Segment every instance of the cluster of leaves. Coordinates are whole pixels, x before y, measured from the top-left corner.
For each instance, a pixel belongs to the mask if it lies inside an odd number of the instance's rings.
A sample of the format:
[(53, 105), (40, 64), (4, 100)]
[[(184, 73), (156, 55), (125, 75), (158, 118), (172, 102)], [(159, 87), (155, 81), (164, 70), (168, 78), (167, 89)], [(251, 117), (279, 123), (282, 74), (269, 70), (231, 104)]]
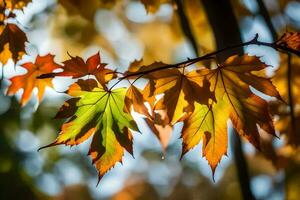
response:
[[(20, 104), (25, 105), (30, 98), (34, 87), (38, 88), (38, 97), (41, 101), (46, 86), (52, 87), (52, 78), (59, 76), (66, 76), (78, 79), (76, 83), (72, 84), (66, 92), (71, 98), (64, 103), (55, 117), (68, 120), (62, 125), (60, 133), (56, 140), (45, 147), (63, 144), (71, 146), (80, 144), (93, 136), (89, 153), (99, 173), (99, 179), (117, 163), (121, 161), (125, 150), (133, 155), (133, 140), (132, 131), (139, 131), (137, 125), (132, 116), (132, 110), (143, 115), (147, 123), (160, 140), (165, 149), (167, 141), (162, 128), (170, 127), (179, 122), (183, 122), (183, 127), (181, 132), (182, 144), (182, 156), (202, 141), (203, 147), (203, 154), (214, 172), (223, 155), (227, 154), (228, 139), (227, 132), (229, 119), (239, 135), (247, 140), (260, 150), (260, 131), (264, 131), (271, 135), (275, 135), (275, 131), (272, 118), (268, 107), (269, 103), (252, 89), (281, 100), (281, 96), (269, 78), (262, 73), (268, 66), (255, 56), (245, 55), (235, 55), (228, 58), (222, 63), (217, 62), (216, 55), (220, 52), (214, 52), (207, 55), (175, 64), (167, 64), (156, 62), (145, 66), (142, 61), (133, 62), (125, 73), (118, 73), (108, 68), (107, 64), (101, 62), (100, 54), (96, 53), (85, 61), (80, 57), (73, 57), (59, 64), (54, 62), (54, 55), (37, 56), (34, 63), (29, 62), (22, 65), (28, 73), (11, 78), (12, 83), (8, 89), (8, 94), (13, 95), (20, 89), (24, 89)], [(1, 2), (1, 10), (0, 41), (0, 61), (4, 66), (11, 57), (16, 63), (25, 52), (26, 35), (17, 25), (3, 22), (15, 17), (11, 9), (22, 9), (29, 1), (20, 1), (15, 0)], [(259, 43), (257, 39), (241, 45), (259, 44), (272, 47), (276, 49), (289, 51), (297, 55), (300, 54), (299, 43), (300, 33), (288, 33), (275, 43)], [(134, 83), (141, 78), (147, 79), (147, 83), (144, 88), (138, 88)], [(128, 88), (115, 88), (122, 80), (127, 80), (131, 83)], [(118, 81), (113, 85), (109, 87), (109, 82), (113, 80)], [(202, 60), (211, 61), (201, 65)], [(87, 76), (89, 79), (80, 79)]]

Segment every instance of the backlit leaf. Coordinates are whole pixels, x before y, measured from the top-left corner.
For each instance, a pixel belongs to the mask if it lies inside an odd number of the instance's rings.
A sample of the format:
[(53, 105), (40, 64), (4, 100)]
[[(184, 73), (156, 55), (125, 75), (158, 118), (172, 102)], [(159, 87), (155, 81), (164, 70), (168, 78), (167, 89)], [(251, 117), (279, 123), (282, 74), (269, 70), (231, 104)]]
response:
[(120, 162), (124, 153), (124, 148), (130, 153), (132, 154), (132, 136), (130, 130), (139, 130), (131, 115), (123, 111), (126, 89), (124, 88), (115, 89), (111, 91), (106, 90), (93, 79), (89, 79), (87, 80), (79, 80), (71, 86), (67, 92), (70, 95), (74, 97), (74, 98), (66, 102), (61, 108), (57, 116), (62, 117), (71, 117), (68, 121), (62, 125), (61, 131), (55, 142), (44, 147), (62, 144), (73, 146), (81, 143), (88, 139), (91, 135), (93, 137), (89, 152), (94, 164), (99, 172), (99, 179), (118, 162)]
[(53, 87), (52, 82), (52, 78), (41, 79), (37, 79), (38, 76), (44, 73), (48, 73), (62, 66), (55, 63), (54, 60), (54, 56), (49, 54), (45, 56), (40, 56), (38, 55), (34, 63), (29, 62), (21, 65), (23, 67), (27, 70), (27, 73), (10, 78), (11, 84), (8, 89), (7, 94), (11, 95), (15, 94), (19, 89), (23, 89), (23, 93), (21, 98), (21, 102), (20, 102), (22, 106), (26, 104), (29, 100), (31, 96), (32, 92), (35, 87), (37, 87), (38, 91), (38, 99), (40, 102), (42, 98), (46, 87)]
[(140, 90), (133, 85), (132, 85), (128, 88), (125, 99), (125, 104), (126, 112), (130, 113), (131, 111), (131, 107), (132, 107), (134, 111), (144, 115), (151, 118), (151, 115), (150, 115), (148, 110), (144, 103), (145, 101), (144, 97)]
[(62, 67), (64, 71), (60, 72), (59, 72), (41, 75), (40, 78), (45, 78), (59, 76), (70, 76), (75, 79), (75, 78), (79, 78), (87, 75), (91, 75), (95, 76), (99, 83), (104, 87), (105, 87), (106, 83), (115, 77), (116, 77), (113, 71), (109, 69), (105, 68), (107, 64), (101, 62), (100, 54), (96, 52), (96, 54), (88, 58), (86, 62), (80, 57), (76, 56), (77, 57), (72, 57), (68, 60), (63, 62), (64, 66)]
[(182, 153), (184, 154), (197, 145), (202, 139), (203, 143), (203, 156), (205, 156), (213, 171), (213, 172), (223, 156), (227, 151), (227, 123), (229, 118), (239, 135), (245, 138), (257, 148), (260, 148), (259, 134), (257, 126), (258, 125), (269, 134), (275, 135), (272, 119), (268, 109), (268, 104), (265, 100), (258, 96), (250, 90), (250, 86), (268, 95), (280, 98), (278, 92), (269, 79), (252, 74), (267, 67), (267, 65), (261, 62), (258, 57), (243, 55), (245, 56), (233, 56), (227, 59), (224, 63), (219, 65), (216, 69), (212, 70), (206, 69), (199, 70), (193, 74), (193, 80), (198, 82), (209, 81), (211, 90), (215, 93), (216, 101), (212, 101), (209, 106), (203, 105), (196, 103), (194, 112), (185, 121), (182, 134), (183, 142), (183, 148)]
[(193, 73), (189, 73), (186, 75), (178, 69), (168, 69), (157, 72), (153, 75), (155, 78), (155, 86), (154, 95), (163, 94), (165, 95), (155, 104), (155, 110), (167, 110), (167, 114), (171, 124), (175, 124), (177, 122), (189, 112), (192, 112), (194, 108), (193, 106), (195, 101), (204, 104), (208, 104), (209, 99), (214, 99), (213, 93), (209, 89), (209, 82), (200, 82), (200, 85), (196, 82), (192, 81), (193, 77)]

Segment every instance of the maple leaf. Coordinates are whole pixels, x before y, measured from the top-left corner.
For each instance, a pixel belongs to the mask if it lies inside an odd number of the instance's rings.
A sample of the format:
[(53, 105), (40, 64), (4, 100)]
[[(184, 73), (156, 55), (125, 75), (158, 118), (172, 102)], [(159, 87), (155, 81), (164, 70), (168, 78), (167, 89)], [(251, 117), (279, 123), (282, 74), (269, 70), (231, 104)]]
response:
[(140, 89), (137, 88), (133, 85), (131, 85), (128, 89), (126, 94), (125, 101), (125, 111), (129, 113), (131, 112), (131, 107), (133, 107), (133, 110), (150, 118), (151, 118), (151, 114), (149, 113), (148, 109), (144, 103), (146, 101)]
[(300, 33), (294, 32), (286, 32), (288, 33), (284, 33), (284, 35), (275, 43), (280, 46), (284, 46), (297, 51), (300, 51)]
[(56, 116), (57, 118), (66, 117), (71, 117), (67, 122), (62, 125), (61, 131), (55, 142), (41, 148), (62, 144), (73, 146), (83, 142), (93, 135), (92, 142), (90, 148), (89, 153), (99, 173), (99, 181), (105, 173), (113, 167), (116, 163), (121, 161), (125, 148), (128, 152), (132, 154), (132, 135), (129, 129), (137, 131), (138, 129), (131, 115), (123, 111), (126, 89), (124, 88), (115, 89), (111, 91), (107, 90), (97, 83), (96, 80), (89, 79), (87, 80), (79, 80), (71, 86), (66, 93), (74, 97), (66, 102), (61, 108)]
[(183, 145), (182, 153), (183, 155), (198, 144), (203, 139), (203, 153), (211, 167), (213, 172), (223, 156), (227, 151), (227, 124), (229, 118), (238, 134), (245, 138), (258, 149), (260, 144), (259, 138), (258, 125), (269, 134), (275, 135), (272, 119), (268, 109), (268, 104), (265, 100), (258, 96), (250, 90), (250, 86), (261, 92), (280, 99), (280, 95), (271, 81), (267, 78), (261, 77), (252, 73), (265, 69), (267, 65), (260, 61), (258, 57), (252, 56), (244, 55), (242, 56), (233, 56), (228, 58), (225, 62), (221, 64), (215, 69), (203, 69), (193, 72), (192, 79), (197, 82), (209, 81), (211, 91), (215, 92), (216, 101), (212, 101), (208, 106), (196, 102), (194, 111), (185, 121), (182, 133)]
[(16, 93), (19, 89), (23, 89), (24, 90), (20, 102), (23, 107), (29, 100), (31, 96), (33, 90), (36, 86), (38, 89), (38, 99), (40, 102), (42, 98), (46, 87), (53, 87), (51, 78), (43, 79), (37, 79), (37, 78), (40, 74), (52, 72), (54, 70), (61, 67), (61, 66), (55, 63), (54, 60), (54, 56), (50, 54), (44, 56), (40, 56), (38, 55), (35, 61), (35, 63), (30, 62), (20, 65), (23, 67), (27, 70), (27, 73), (10, 78), (11, 84), (8, 89), (7, 93), (8, 95), (12, 95)]
[(105, 68), (107, 64), (103, 63), (101, 63), (101, 60), (99, 52), (95, 54), (88, 58), (86, 62), (80, 57), (76, 56), (76, 57), (69, 56), (72, 58), (68, 60), (63, 62), (64, 66), (62, 67), (64, 71), (54, 73), (44, 74), (39, 77), (40, 79), (58, 76), (70, 76), (75, 79), (75, 78), (79, 78), (88, 75), (94, 75), (100, 84), (104, 87), (105, 87), (106, 83), (117, 76), (115, 74), (112, 70)]
[(27, 38), (25, 34), (17, 25), (13, 24), (6, 24), (5, 27), (1, 26), (0, 27), (0, 61), (4, 66), (7, 62), (11, 57), (16, 63), (25, 53), (25, 42), (27, 42)]
[(154, 78), (155, 86), (154, 95), (163, 94), (165, 95), (162, 98), (158, 100), (154, 107), (155, 110), (162, 110), (166, 109), (168, 118), (171, 124), (174, 124), (184, 117), (187, 112), (192, 112), (194, 108), (193, 106), (195, 101), (204, 104), (208, 104), (209, 99), (214, 99), (214, 95), (209, 89), (209, 82), (202, 82), (198, 83), (193, 81), (193, 73), (189, 73), (185, 75), (184, 73), (177, 69), (166, 69), (153, 74)]
[(157, 111), (159, 112), (152, 114), (155, 116), (153, 117), (144, 119), (148, 126), (154, 134), (158, 139), (161, 144), (164, 153), (166, 152), (167, 146), (170, 140), (172, 132), (172, 127), (173, 126), (169, 125), (169, 120), (165, 111), (161, 110), (163, 111)]
[[(189, 72), (186, 76), (184, 73), (184, 69), (181, 71), (175, 68), (169, 69), (171, 65), (159, 62), (155, 62), (149, 65), (140, 65), (143, 61), (134, 61), (130, 66), (128, 71), (123, 75), (132, 78), (138, 78), (141, 76), (149, 78), (150, 81), (145, 88), (144, 92), (148, 99), (152, 97), (160, 94), (164, 94), (163, 98), (159, 99), (157, 103), (153, 106), (155, 110), (167, 110), (168, 118), (173, 125), (184, 116), (188, 109), (193, 110), (193, 105), (194, 101), (202, 103), (207, 104), (208, 99), (214, 99), (214, 95), (210, 92), (208, 82), (203, 82), (204, 85), (200, 85), (196, 82), (189, 80)], [(155, 99), (150, 100), (150, 105), (154, 104)]]

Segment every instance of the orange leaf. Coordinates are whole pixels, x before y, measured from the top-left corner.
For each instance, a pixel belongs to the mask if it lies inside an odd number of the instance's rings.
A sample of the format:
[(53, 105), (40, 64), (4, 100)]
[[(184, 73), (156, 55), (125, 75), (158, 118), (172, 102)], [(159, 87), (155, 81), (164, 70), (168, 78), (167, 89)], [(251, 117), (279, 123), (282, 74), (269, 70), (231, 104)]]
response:
[(144, 115), (151, 118), (151, 116), (149, 113), (147, 108), (144, 103), (145, 101), (145, 100), (140, 90), (133, 85), (131, 85), (128, 89), (125, 98), (125, 108), (126, 112), (130, 113), (131, 112), (131, 108), (132, 106), (134, 111)]
[(35, 63), (31, 63), (31, 62), (20, 65), (23, 67), (27, 70), (27, 73), (22, 75), (16, 76), (10, 79), (11, 83), (11, 84), (8, 89), (7, 94), (11, 95), (15, 94), (19, 89), (24, 89), (21, 100), (21, 105), (24, 106), (29, 100), (31, 96), (33, 90), (36, 86), (38, 89), (38, 99), (40, 102), (42, 98), (46, 87), (53, 87), (52, 84), (52, 79), (51, 78), (43, 79), (37, 79), (37, 78), (40, 74), (52, 72), (54, 70), (61, 67), (61, 66), (55, 63), (54, 60), (54, 56), (50, 54), (49, 54), (45, 56), (37, 56)]
[(296, 32), (292, 33), (294, 32), (286, 32), (288, 33), (284, 33), (284, 34), (276, 43), (277, 45), (284, 46), (297, 51), (300, 51), (300, 33)]
[(167, 70), (160, 71), (154, 74), (155, 80), (155, 86), (154, 95), (163, 94), (165, 95), (155, 104), (155, 110), (161, 110), (166, 109), (169, 121), (170, 120), (171, 125), (177, 122), (189, 112), (192, 112), (194, 108), (194, 101), (198, 102), (202, 104), (208, 104), (209, 99), (214, 99), (214, 95), (209, 89), (209, 82), (201, 82), (201, 85), (193, 81), (190, 73), (186, 75), (182, 72), (177, 69), (165, 69)]
[(86, 62), (80, 57), (76, 56), (76, 57), (69, 56), (72, 58), (68, 60), (63, 62), (64, 66), (62, 67), (63, 71), (61, 72), (46, 74), (41, 75), (39, 78), (46, 78), (58, 76), (70, 76), (75, 79), (75, 78), (79, 78), (88, 75), (94, 75), (98, 81), (104, 87), (106, 83), (117, 76), (115, 74), (112, 70), (105, 68), (107, 64), (103, 63), (101, 63), (101, 60), (99, 52), (94, 55), (88, 58)]

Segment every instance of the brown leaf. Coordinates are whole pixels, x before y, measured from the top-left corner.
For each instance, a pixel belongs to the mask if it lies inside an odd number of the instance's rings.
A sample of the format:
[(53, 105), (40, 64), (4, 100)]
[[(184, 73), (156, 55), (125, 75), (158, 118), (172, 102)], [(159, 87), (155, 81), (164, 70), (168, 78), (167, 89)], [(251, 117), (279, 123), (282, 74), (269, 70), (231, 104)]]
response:
[(280, 46), (284, 46), (297, 51), (300, 51), (300, 33), (296, 32), (287, 32), (275, 43)]
[(0, 61), (4, 66), (11, 57), (15, 63), (16, 62), (22, 58), (22, 57), (25, 53), (25, 42), (27, 42), (27, 38), (25, 34), (17, 25), (13, 24), (6, 24), (5, 28), (4, 26), (0, 27)]

